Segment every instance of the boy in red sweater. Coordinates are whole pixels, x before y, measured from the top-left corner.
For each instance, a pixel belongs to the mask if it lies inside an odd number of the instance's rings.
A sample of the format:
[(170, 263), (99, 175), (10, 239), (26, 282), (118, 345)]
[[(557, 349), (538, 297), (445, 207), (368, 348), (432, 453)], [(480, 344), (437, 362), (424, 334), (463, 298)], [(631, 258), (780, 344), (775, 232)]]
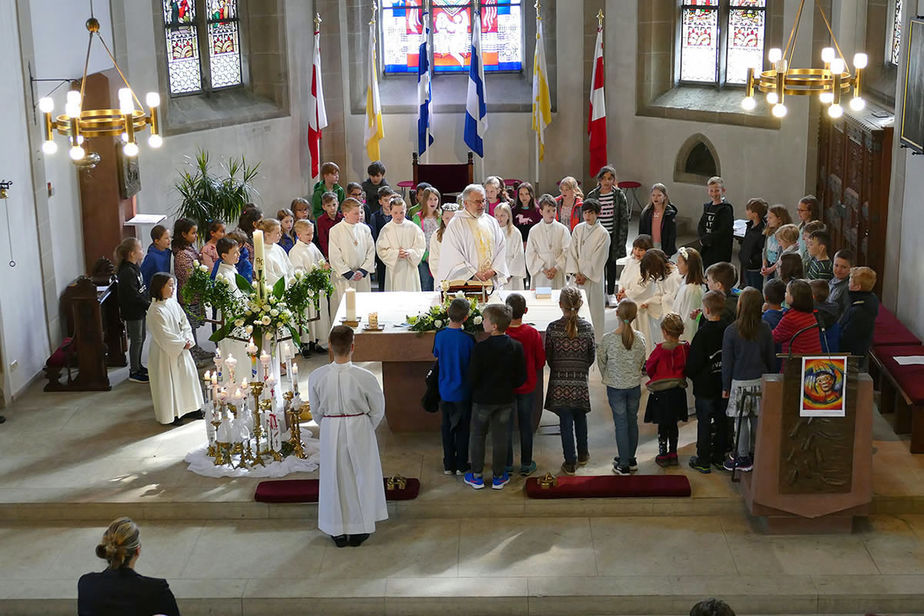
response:
[(527, 476), (535, 472), (537, 465), (532, 459), (535, 399), (538, 377), (544, 367), (546, 360), (545, 349), (541, 336), (533, 326), (522, 322), (523, 315), (528, 311), (524, 296), (518, 293), (511, 293), (504, 302), (512, 310), (512, 320), (506, 332), (508, 336), (521, 343), (524, 352), (526, 371), (526, 380), (524, 384), (514, 389), (516, 400), (515, 413), (511, 415), (508, 436), (507, 472), (513, 472), (513, 434), (514, 414), (519, 428), (521, 455), (520, 476)]
[[(784, 312), (783, 316), (773, 332), (774, 343), (782, 344), (782, 354), (791, 352), (800, 355), (822, 354), (819, 331), (814, 313), (814, 300), (810, 284), (806, 281), (796, 279), (788, 283), (785, 298), (789, 309)], [(816, 328), (804, 331), (796, 336), (797, 332), (813, 326)]]
[(659, 454), (654, 459), (659, 466), (678, 465), (677, 449), (678, 439), (678, 420), (687, 421), (687, 412), (685, 367), (690, 347), (687, 342), (681, 342), (679, 338), (684, 332), (683, 318), (675, 313), (668, 313), (663, 318), (661, 328), (664, 341), (656, 346), (646, 362), (644, 369), (650, 380), (646, 384), (650, 394), (644, 419), (645, 423), (654, 423), (658, 425)]
[(323, 193), (321, 202), (324, 213), (318, 217), (317, 224), (317, 238), (319, 248), (326, 260), (328, 257), (328, 253), (330, 230), (333, 226), (343, 219), (343, 215), (339, 210), (339, 204), (337, 194), (332, 192)]

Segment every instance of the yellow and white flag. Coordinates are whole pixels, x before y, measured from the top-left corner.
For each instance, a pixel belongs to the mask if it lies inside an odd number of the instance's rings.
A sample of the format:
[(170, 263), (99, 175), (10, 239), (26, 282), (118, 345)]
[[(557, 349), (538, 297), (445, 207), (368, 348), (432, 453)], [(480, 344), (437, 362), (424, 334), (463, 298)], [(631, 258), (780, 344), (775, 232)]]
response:
[(378, 69), (376, 57), (376, 39), (375, 32), (376, 24), (373, 20), (369, 25), (369, 55), (370, 61), (366, 97), (366, 115), (365, 142), (369, 161), (381, 160), (379, 141), (384, 137), (382, 112), (377, 77)]
[(536, 131), (539, 151), (539, 160), (542, 161), (544, 157), (544, 130), (551, 122), (551, 109), (550, 96), (542, 32), (542, 21), (537, 17), (537, 37), (534, 58), (532, 93), (532, 128)]

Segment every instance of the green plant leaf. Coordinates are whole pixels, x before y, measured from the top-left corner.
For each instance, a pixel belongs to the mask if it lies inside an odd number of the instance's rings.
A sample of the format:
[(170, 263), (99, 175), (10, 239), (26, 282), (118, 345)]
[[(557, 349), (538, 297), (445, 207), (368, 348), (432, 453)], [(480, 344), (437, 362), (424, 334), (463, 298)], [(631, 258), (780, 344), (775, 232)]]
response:
[(240, 274), (236, 274), (235, 279), (239, 290), (240, 290), (246, 294), (250, 294), (254, 293), (254, 288), (250, 282), (246, 278)]
[(286, 288), (286, 281), (284, 277), (282, 277), (273, 285), (272, 294), (277, 300), (282, 298)]

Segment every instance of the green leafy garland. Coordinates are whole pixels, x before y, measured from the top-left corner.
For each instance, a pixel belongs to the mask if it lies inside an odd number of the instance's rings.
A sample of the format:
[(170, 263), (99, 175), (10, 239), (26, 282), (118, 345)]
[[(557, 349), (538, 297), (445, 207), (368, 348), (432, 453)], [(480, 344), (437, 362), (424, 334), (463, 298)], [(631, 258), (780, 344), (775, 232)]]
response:
[[(439, 330), (449, 325), (448, 309), (453, 300), (460, 296), (449, 297), (442, 304), (432, 307), (428, 310), (415, 316), (405, 316), (411, 331), (423, 332)], [(474, 334), (482, 331), (483, 316), (476, 298), (467, 298), (470, 305), (469, 315), (463, 326), (464, 331)], [(467, 299), (463, 295), (461, 299)]]

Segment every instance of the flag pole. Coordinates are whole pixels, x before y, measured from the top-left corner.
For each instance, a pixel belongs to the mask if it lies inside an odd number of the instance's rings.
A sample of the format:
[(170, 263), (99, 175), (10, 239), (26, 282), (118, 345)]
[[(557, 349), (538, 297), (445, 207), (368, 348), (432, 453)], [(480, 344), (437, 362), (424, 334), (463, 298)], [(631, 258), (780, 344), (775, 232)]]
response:
[[(537, 131), (535, 135), (535, 150), (534, 154), (535, 170), (535, 180), (536, 190), (538, 191), (540, 176), (540, 160), (539, 155), (541, 146), (539, 132)], [(536, 31), (536, 43), (537, 45), (541, 43), (539, 29), (540, 31), (541, 13), (541, 0), (536, 0), (534, 5), (536, 12), (536, 22), (537, 26)], [(533, 106), (536, 110), (537, 101), (533, 100)], [(535, 65), (533, 68), (534, 74), (536, 70)], [(534, 116), (535, 118), (536, 111), (534, 111)]]

